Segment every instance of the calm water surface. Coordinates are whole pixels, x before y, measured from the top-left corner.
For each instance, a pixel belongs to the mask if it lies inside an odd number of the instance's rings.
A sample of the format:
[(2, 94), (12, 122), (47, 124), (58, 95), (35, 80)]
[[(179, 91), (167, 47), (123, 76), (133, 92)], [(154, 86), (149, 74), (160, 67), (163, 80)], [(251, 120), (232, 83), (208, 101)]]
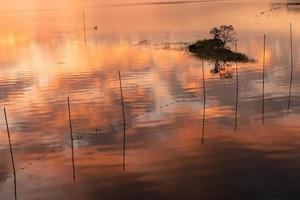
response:
[[(96, 6), (89, 1), (85, 4), (66, 5), (57, 3), (50, 8), (41, 6), (34, 9), (2, 9), (0, 27), (0, 104), (7, 109), (17, 171), (17, 188), (18, 198), (23, 200), (40, 199), (169, 199), (299, 199), (300, 153), (299, 117), (300, 113), (300, 63), (299, 56), (300, 26), (298, 9), (285, 7), (271, 12), (260, 13), (273, 7), (267, 2), (243, 3), (236, 1), (189, 2), (164, 4), (159, 3), (142, 5), (137, 1), (125, 2), (121, 1), (106, 1)], [(229, 78), (211, 73), (212, 63), (205, 62), (206, 102), (205, 131), (202, 135), (203, 103), (203, 91), (201, 61), (182, 49), (188, 43), (207, 37), (209, 29), (220, 24), (232, 24), (236, 30), (240, 50), (257, 61), (253, 63), (239, 64), (239, 87), (237, 131), (234, 131), (236, 94), (236, 83), (235, 64), (226, 71)], [(0, 199), (14, 199), (14, 185), (4, 117), (1, 112), (0, 117)], [(122, 75), (126, 120), (126, 171), (122, 171), (122, 115), (118, 74), (119, 69)], [(290, 113), (287, 117), (290, 74), (289, 22), (293, 23), (294, 49), (294, 69)], [(262, 96), (262, 60), (263, 34), (267, 34), (265, 93), (265, 125), (261, 126)], [(71, 149), (67, 101), (70, 96), (75, 144), (76, 183), (72, 179)], [(86, 15), (87, 35), (85, 44), (82, 17), (83, 9)], [(148, 44), (136, 45), (146, 39)], [(92, 30), (97, 25), (99, 30)]]

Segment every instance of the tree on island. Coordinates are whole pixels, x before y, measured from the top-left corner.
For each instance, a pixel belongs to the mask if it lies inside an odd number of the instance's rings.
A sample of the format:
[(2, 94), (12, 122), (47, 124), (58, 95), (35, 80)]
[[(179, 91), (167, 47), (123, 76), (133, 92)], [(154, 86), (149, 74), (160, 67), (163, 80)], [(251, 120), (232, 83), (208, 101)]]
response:
[(228, 45), (235, 45), (237, 41), (235, 37), (236, 34), (232, 25), (220, 25), (222, 26), (212, 28), (210, 31), (210, 35), (216, 40), (220, 40), (222, 45), (221, 47), (230, 49), (230, 46)]

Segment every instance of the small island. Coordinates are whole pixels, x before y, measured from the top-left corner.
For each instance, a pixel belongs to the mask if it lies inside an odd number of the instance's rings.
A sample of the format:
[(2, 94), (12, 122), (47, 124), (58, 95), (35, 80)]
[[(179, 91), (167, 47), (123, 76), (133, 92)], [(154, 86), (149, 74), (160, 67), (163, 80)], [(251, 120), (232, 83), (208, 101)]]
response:
[(188, 50), (196, 56), (201, 59), (207, 60), (214, 63), (214, 68), (211, 72), (218, 73), (229, 65), (226, 63), (234, 62), (241, 62), (245, 63), (254, 61), (247, 56), (241, 53), (232, 51), (231, 47), (236, 45), (237, 40), (235, 38), (235, 33), (234, 29), (232, 25), (221, 25), (210, 30), (210, 34), (214, 38), (210, 39), (199, 40), (195, 43), (188, 46)]
[(219, 39), (204, 39), (206, 40), (197, 41), (196, 43), (189, 46), (189, 51), (196, 54), (199, 58), (202, 58), (206, 60), (221, 60), (225, 62), (249, 62), (250, 60), (247, 56), (241, 53), (230, 51), (232, 50), (223, 47), (223, 42)]

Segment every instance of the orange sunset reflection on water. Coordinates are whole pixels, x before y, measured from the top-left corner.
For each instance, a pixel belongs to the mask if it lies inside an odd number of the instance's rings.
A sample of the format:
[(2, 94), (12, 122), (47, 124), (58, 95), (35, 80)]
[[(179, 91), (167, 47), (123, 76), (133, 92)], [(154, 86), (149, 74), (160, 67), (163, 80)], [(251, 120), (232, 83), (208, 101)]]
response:
[[(193, 199), (297, 199), (299, 171), (299, 127), (297, 123), (299, 116), (299, 38), (300, 32), (299, 13), (284, 8), (259, 14), (273, 6), (268, 1), (246, 2), (233, 2), (217, 1), (199, 2), (183, 1), (179, 3), (174, 2), (110, 1), (40, 1), (28, 0), (20, 2), (15, 0), (1, 4), (0, 41), (0, 96), (1, 108), (6, 107), (17, 171), (17, 192), (19, 199)], [(209, 37), (209, 29), (220, 24), (232, 24), (236, 30), (239, 50), (255, 61), (247, 63), (238, 63), (239, 78), (237, 120), (237, 131), (234, 130), (236, 106), (236, 84), (235, 63), (230, 63), (225, 75), (212, 73), (213, 61), (204, 61), (205, 92), (203, 88), (201, 61), (185, 49), (187, 45), (197, 40)], [(14, 192), (12, 171), (4, 115), (0, 113), (0, 199), (13, 199)], [(290, 113), (287, 117), (287, 110), (290, 76), (290, 43), (289, 22), (293, 23), (294, 65)], [(122, 171), (123, 149), (123, 123), (118, 71), (121, 72), (126, 124), (126, 171)], [(265, 125), (261, 126), (262, 112), (262, 88), (263, 34), (267, 35), (266, 51), (265, 100)], [(76, 183), (72, 179), (71, 145), (67, 101), (70, 96), (75, 159)], [(84, 34), (82, 15), (84, 10), (86, 19), (86, 39)], [(203, 97), (205, 93), (206, 97), (205, 106)]]

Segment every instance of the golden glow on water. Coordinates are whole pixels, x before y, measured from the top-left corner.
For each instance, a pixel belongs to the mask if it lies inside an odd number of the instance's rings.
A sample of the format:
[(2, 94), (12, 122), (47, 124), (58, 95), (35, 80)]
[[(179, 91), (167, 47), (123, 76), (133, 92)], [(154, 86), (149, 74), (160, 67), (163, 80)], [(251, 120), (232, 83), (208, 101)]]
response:
[[(202, 199), (240, 199), (229, 191), (240, 191), (238, 185), (245, 184), (242, 188), (250, 187), (235, 177), (240, 177), (253, 186), (260, 177), (265, 177), (263, 184), (275, 186), (271, 190), (281, 191), (276, 181), (267, 178), (283, 170), (276, 162), (286, 163), (285, 169), (294, 170), (294, 165), (290, 165), (299, 153), (298, 120), (299, 70), (295, 67), (292, 97), (291, 116), (286, 117), (290, 59), (288, 22), (293, 22), (295, 66), (299, 64), (298, 38), (300, 34), (299, 14), (284, 9), (273, 12), (271, 16), (255, 16), (269, 8), (270, 4), (260, 3), (215, 2), (205, 3), (88, 8), (94, 4), (129, 3), (121, 1), (21, 1), (12, 0), (1, 5), (0, 40), (0, 103), (7, 108), (17, 166), (20, 199), (112, 199), (140, 199), (145, 194), (155, 192), (159, 199), (192, 199), (193, 195), (208, 197)], [(229, 22), (236, 28), (240, 51), (255, 59), (254, 63), (239, 63), (238, 131), (234, 132), (235, 97), (236, 93), (234, 62), (227, 71), (231, 76), (228, 80), (210, 72), (215, 63), (205, 61), (206, 105), (205, 110), (204, 131), (202, 135), (203, 111), (203, 91), (201, 61), (185, 50), (171, 49), (175, 47), (184, 48), (184, 44), (208, 37), (209, 28)], [(10, 173), (11, 167), (9, 158), (4, 117), (0, 113), (0, 152), (3, 158), (0, 162), (0, 179)], [(262, 91), (262, 45), (263, 33), (268, 35), (266, 54), (267, 73), (266, 78), (266, 126), (260, 127)], [(122, 118), (118, 71), (122, 74), (127, 132), (126, 173), (122, 172)], [(66, 97), (71, 98), (71, 110), (75, 140), (75, 157), (77, 180), (74, 186), (71, 177), (70, 136)], [(10, 179), (0, 182), (0, 199), (11, 199)], [(87, 29), (87, 41), (85, 45), (82, 18), (83, 9), (86, 15)], [(220, 195), (210, 189), (215, 187), (215, 183), (220, 184)], [(247, 161), (260, 176), (253, 176)], [(150, 44), (136, 45), (146, 39)], [(265, 171), (259, 171), (261, 166), (267, 166)], [(262, 195), (267, 190), (258, 188)], [(300, 178), (298, 172), (294, 171), (295, 177)], [(54, 10), (39, 10), (50, 7)], [(232, 176), (232, 170), (239, 175)], [(98, 30), (93, 30), (93, 26), (98, 26)], [(204, 136), (204, 144), (200, 144)]]

